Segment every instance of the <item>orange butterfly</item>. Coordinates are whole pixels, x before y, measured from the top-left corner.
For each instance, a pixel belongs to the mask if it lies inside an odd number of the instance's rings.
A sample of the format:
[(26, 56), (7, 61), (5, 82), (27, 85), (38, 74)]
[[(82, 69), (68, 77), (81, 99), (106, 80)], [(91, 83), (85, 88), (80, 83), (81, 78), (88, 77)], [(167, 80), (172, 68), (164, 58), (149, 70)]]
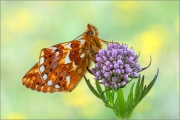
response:
[(41, 50), (38, 63), (35, 64), (26, 74), (22, 79), (22, 84), (31, 89), (34, 90), (45, 92), (55, 92), (59, 91), (70, 92), (74, 89), (81, 79), (86, 72), (92, 60), (94, 59), (95, 55), (102, 46), (101, 42), (103, 42), (107, 44), (108, 42), (104, 40), (101, 40), (98, 36), (98, 31), (96, 27), (92, 25), (88, 24), (87, 26), (87, 30), (81, 35), (80, 35), (79, 39), (71, 40), (73, 41), (58, 44), (53, 46), (49, 48), (45, 48)]

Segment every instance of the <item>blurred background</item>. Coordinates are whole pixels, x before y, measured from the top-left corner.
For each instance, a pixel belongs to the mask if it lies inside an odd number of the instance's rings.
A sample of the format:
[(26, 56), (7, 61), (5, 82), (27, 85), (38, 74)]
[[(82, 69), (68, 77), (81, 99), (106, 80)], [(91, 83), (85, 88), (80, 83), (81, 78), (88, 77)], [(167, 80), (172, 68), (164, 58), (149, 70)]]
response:
[[(114, 2), (106, 1), (78, 2), (66, 1), (28, 1), (24, 2), (20, 1), (2, 1), (1, 4), (1, 87), (1, 119), (68, 119), (72, 118), (77, 119), (115, 119), (113, 111), (105, 107), (103, 103), (91, 93), (83, 78), (75, 90), (70, 93), (56, 93), (50, 94), (33, 91), (23, 86), (21, 82), (22, 78), (26, 73), (38, 60), (40, 50), (62, 42), (69, 41), (75, 38), (84, 32), (88, 23), (95, 25), (99, 30), (99, 36), (103, 39), (110, 41), (114, 41), (126, 43), (130, 47), (132, 46), (136, 53), (140, 52), (139, 63), (142, 67), (148, 66), (150, 54), (152, 57), (152, 64), (147, 70), (141, 73), (141, 74), (145, 75), (145, 83), (148, 84), (153, 78), (159, 67), (160, 71), (157, 81), (150, 92), (137, 107), (132, 115), (133, 119), (179, 119), (179, 32), (179, 6), (178, 1), (133, 1), (121, 2), (113, 1)], [(126, 86), (125, 91), (125, 95), (126, 97), (133, 82)], [(86, 75), (93, 83), (93, 77), (87, 73)]]

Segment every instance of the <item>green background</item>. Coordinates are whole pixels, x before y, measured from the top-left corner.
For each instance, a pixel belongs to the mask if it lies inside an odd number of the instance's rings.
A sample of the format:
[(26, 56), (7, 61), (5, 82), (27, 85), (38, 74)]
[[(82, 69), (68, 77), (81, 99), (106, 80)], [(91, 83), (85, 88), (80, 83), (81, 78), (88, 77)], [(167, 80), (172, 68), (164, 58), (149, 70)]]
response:
[[(70, 118), (79, 119), (116, 119), (111, 109), (105, 107), (103, 103), (92, 94), (85, 83), (83, 78), (75, 90), (70, 93), (59, 93), (47, 94), (34, 91), (28, 89), (22, 85), (21, 80), (25, 74), (38, 60), (40, 50), (62, 42), (69, 41), (75, 38), (84, 32), (88, 23), (95, 25), (99, 31), (99, 36), (103, 39), (110, 41), (114, 41), (126, 43), (130, 47), (132, 46), (137, 54), (140, 50), (139, 64), (143, 67), (147, 66), (149, 62), (149, 56), (152, 55), (152, 65), (145, 71), (141, 73), (145, 75), (145, 82), (147, 85), (156, 73), (157, 69), (160, 68), (159, 78), (150, 92), (137, 107), (132, 115), (132, 118), (137, 119), (155, 119), (159, 118), (164, 119), (179, 119), (179, 52), (179, 1), (127, 1), (116, 1), (112, 2), (108, 1), (78, 2), (66, 1), (30, 1), (22, 2), (2, 1), (1, 4), (1, 85), (1, 118), (6, 119), (10, 118), (23, 119), (66, 119)], [(125, 95), (127, 96), (131, 82), (125, 89)], [(87, 73), (86, 75), (93, 83), (93, 77)]]

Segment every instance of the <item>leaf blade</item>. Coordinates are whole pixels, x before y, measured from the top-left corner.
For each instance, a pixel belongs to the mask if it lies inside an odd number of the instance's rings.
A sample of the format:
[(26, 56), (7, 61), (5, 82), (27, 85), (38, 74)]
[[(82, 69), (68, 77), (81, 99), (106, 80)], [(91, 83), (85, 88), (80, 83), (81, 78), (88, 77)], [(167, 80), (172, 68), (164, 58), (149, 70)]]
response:
[(101, 99), (100, 95), (98, 93), (91, 84), (89, 78), (88, 80), (84, 74), (84, 78), (89, 88), (95, 96), (99, 98), (100, 99)]

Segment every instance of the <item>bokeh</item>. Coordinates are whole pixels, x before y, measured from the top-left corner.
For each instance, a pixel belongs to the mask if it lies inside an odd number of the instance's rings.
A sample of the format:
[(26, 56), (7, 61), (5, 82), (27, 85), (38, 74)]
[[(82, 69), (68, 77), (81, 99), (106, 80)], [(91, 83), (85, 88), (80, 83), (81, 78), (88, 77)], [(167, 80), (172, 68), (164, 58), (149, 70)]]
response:
[[(84, 32), (88, 23), (95, 25), (99, 31), (99, 36), (103, 39), (110, 41), (115, 41), (128, 44), (129, 47), (133, 47), (136, 53), (140, 52), (139, 62), (143, 68), (148, 65), (151, 55), (152, 59), (152, 65), (146, 70), (140, 74), (145, 75), (145, 83), (148, 84), (153, 78), (159, 68), (160, 70), (158, 78), (154, 86), (150, 92), (137, 107), (132, 115), (133, 119), (179, 119), (179, 32), (179, 5), (178, 1), (120, 1), (83, 1), (76, 2), (70, 1), (6, 1), (2, 1), (1, 4), (1, 85), (1, 119), (68, 119), (72, 118), (77, 119), (115, 119), (113, 111), (105, 107), (103, 103), (91, 93), (83, 78), (75, 90), (70, 93), (42, 93), (31, 90), (22, 85), (21, 81), (26, 72), (38, 61), (40, 50), (62, 42), (69, 41), (75, 38)], [(125, 91), (125, 95), (126, 97), (132, 83), (138, 81), (136, 80), (126, 86)], [(87, 73), (86, 76), (93, 82), (93, 77)]]

